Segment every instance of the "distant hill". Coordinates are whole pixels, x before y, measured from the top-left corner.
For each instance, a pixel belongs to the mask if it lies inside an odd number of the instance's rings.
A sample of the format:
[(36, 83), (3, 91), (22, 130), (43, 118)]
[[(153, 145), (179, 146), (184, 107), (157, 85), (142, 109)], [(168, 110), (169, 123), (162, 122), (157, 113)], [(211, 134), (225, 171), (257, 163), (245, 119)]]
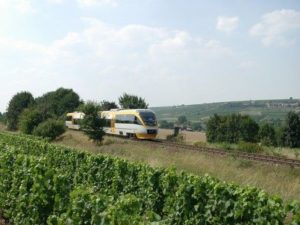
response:
[(187, 119), (193, 122), (203, 122), (207, 121), (209, 117), (216, 113), (217, 114), (224, 115), (234, 113), (246, 114), (249, 115), (258, 122), (268, 122), (277, 125), (281, 124), (285, 119), (286, 115), (289, 111), (293, 111), (300, 112), (300, 99), (283, 99), (281, 100), (260, 100), (240, 101), (228, 102), (210, 103), (191, 105), (183, 105), (160, 107), (152, 107), (151, 109), (157, 113), (158, 120), (176, 121), (179, 116), (184, 115), (188, 118)]

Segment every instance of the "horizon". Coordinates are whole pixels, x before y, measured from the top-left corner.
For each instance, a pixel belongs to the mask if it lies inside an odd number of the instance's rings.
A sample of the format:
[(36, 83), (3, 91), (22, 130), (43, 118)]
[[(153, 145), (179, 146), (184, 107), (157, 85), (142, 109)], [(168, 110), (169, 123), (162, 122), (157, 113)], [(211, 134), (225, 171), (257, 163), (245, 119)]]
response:
[(146, 0), (142, 1), (132, 0), (42, 0), (0, 0), (0, 77), (2, 84), (0, 95), (0, 112), (5, 112), (12, 96), (18, 92), (26, 90), (36, 97), (60, 87), (71, 88), (84, 100), (102, 101), (116, 101), (124, 92), (142, 97), (153, 107), (160, 107), (176, 105), (191, 105), (238, 101), (282, 99), (291, 97), (299, 99), (300, 67), (299, 61), (300, 55), (300, 2), (296, 0), (262, 2), (258, 0), (250, 1), (243, 0), (217, 1), (192, 0), (188, 2), (180, 0)]

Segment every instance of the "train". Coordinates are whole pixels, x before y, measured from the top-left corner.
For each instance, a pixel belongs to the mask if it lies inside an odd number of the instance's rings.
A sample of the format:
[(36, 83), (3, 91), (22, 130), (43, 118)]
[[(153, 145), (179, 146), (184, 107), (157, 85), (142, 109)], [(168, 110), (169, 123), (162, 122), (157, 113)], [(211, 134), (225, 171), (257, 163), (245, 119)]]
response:
[[(114, 135), (123, 136), (140, 139), (155, 139), (158, 133), (158, 125), (155, 113), (151, 110), (147, 109), (113, 109), (109, 111), (99, 111), (99, 116), (105, 120), (105, 124), (103, 129), (107, 134)], [(84, 118), (84, 113), (80, 112), (73, 112), (67, 114), (67, 118), (64, 125), (70, 129), (80, 130), (80, 120)]]

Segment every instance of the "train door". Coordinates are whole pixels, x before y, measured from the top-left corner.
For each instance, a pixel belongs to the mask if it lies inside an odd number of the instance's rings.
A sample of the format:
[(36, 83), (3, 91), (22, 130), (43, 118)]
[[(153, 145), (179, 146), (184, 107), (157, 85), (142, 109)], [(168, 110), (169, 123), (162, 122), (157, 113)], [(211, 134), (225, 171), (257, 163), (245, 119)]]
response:
[(111, 120), (111, 130), (114, 135), (116, 131), (115, 128), (115, 116), (113, 116)]

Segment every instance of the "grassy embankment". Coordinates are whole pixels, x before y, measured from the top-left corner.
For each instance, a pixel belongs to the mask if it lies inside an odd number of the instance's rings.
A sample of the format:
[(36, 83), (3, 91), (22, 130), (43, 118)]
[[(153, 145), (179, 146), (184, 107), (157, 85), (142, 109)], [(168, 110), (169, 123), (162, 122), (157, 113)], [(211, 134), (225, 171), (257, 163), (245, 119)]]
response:
[(63, 136), (56, 141), (56, 144), (68, 146), (99, 154), (107, 154), (119, 157), (132, 161), (146, 163), (155, 167), (174, 167), (178, 169), (190, 172), (197, 175), (203, 175), (207, 173), (222, 180), (235, 183), (243, 186), (250, 185), (266, 190), (269, 194), (278, 195), (285, 200), (300, 200), (300, 169), (283, 166), (278, 166), (246, 161), (233, 158), (227, 158), (207, 155), (193, 151), (162, 147), (158, 147), (145, 142), (137, 143), (129, 140), (110, 137), (105, 137), (103, 146), (96, 146), (84, 136), (81, 132), (75, 131), (67, 131)]

